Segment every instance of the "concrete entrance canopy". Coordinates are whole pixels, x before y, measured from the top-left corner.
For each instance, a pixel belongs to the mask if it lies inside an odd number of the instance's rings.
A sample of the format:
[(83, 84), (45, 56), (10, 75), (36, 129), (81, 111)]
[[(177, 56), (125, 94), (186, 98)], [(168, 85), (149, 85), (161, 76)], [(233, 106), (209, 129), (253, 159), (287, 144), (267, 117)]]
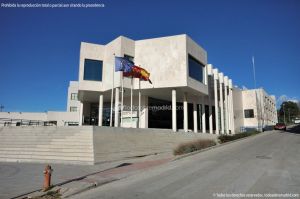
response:
[[(144, 89), (140, 89), (143, 96), (146, 96), (155, 98), (168, 101), (171, 101), (171, 93), (172, 89), (176, 89), (177, 93), (176, 93), (178, 100), (176, 101), (181, 102), (182, 102), (182, 96), (186, 93), (187, 93), (189, 97), (195, 98), (200, 97), (207, 95), (207, 86), (203, 85), (203, 86), (196, 85), (200, 87), (201, 88), (196, 90), (190, 87), (160, 88)], [(103, 92), (91, 91), (79, 90), (78, 95), (78, 100), (82, 101), (83, 102), (98, 103), (99, 101), (99, 96), (103, 94), (103, 101), (106, 102), (110, 102), (111, 98), (111, 90), (110, 90)], [(126, 88), (124, 88), (124, 98), (130, 97), (130, 89)], [(138, 89), (134, 89), (133, 94), (135, 97), (138, 93)], [(120, 91), (121, 93), (121, 88)]]
[(103, 92), (91, 91), (83, 90), (79, 90), (78, 93), (78, 100), (82, 102), (97, 103), (99, 102), (99, 97), (102, 93), (103, 97), (103, 100), (106, 101), (110, 101), (111, 95), (111, 91), (112, 90)]

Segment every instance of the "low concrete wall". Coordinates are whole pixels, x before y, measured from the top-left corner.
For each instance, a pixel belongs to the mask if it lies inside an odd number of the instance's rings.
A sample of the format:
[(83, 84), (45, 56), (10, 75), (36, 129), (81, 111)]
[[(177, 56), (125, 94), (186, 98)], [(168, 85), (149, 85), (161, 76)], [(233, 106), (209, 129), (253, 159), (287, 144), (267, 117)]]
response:
[(179, 132), (175, 133), (170, 130), (158, 129), (147, 129), (125, 128), (96, 127), (94, 128), (94, 157), (95, 163), (117, 160), (132, 157), (165, 152), (171, 152), (179, 144), (183, 142), (194, 140), (200, 138), (206, 138), (215, 139), (216, 135), (205, 134), (199, 133), (187, 133)]
[(79, 112), (65, 112), (49, 111), (47, 115), (48, 122), (49, 121), (57, 121), (57, 126), (62, 126), (66, 125), (65, 122), (75, 122), (79, 123)]
[(158, 129), (141, 129), (131, 128), (99, 127), (85, 126), (61, 127), (51, 126), (47, 127), (41, 126), (37, 127), (29, 126), (19, 126), (15, 127), (11, 126), (9, 127), (0, 127), (0, 162), (37, 162), (56, 163), (79, 164), (93, 164), (117, 160), (121, 160), (127, 158), (152, 154), (157, 153), (172, 153), (172, 150), (180, 143), (201, 138), (206, 138), (215, 139), (216, 135), (188, 132), (190, 133), (178, 132), (175, 133), (170, 130)]

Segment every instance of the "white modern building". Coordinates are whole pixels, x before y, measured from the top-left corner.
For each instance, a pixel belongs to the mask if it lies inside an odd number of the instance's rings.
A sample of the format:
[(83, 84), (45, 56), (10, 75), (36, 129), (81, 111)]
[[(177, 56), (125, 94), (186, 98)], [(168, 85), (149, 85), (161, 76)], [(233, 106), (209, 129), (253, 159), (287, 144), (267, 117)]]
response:
[[(253, 90), (242, 90), (234, 87), (232, 79), (212, 65), (207, 63), (207, 52), (189, 37), (184, 34), (174, 36), (140, 40), (135, 41), (131, 39), (121, 36), (105, 45), (94, 44), (82, 42), (80, 47), (79, 80), (70, 82), (68, 91), (67, 116), (72, 114), (73, 118), (59, 119), (63, 125), (88, 125), (141, 128), (158, 128), (171, 129), (175, 132), (180, 131), (187, 131), (221, 134), (227, 134), (239, 132), (245, 128), (257, 128), (269, 125), (274, 125), (277, 121), (275, 101), (275, 96), (268, 96), (266, 92), (261, 89)], [(137, 65), (149, 70), (152, 83), (134, 78), (123, 78), (121, 72), (115, 72), (115, 56), (126, 57), (131, 60)]]
[(249, 90), (247, 89), (242, 90), (238, 88), (235, 88), (234, 95), (236, 104), (235, 105), (235, 115), (237, 119), (236, 124), (241, 127), (242, 127), (241, 131), (249, 129), (257, 128), (261, 130), (262, 129), (275, 125), (278, 121), (276, 106), (276, 100), (274, 95), (269, 96), (263, 88)]
[[(106, 45), (100, 45), (85, 43), (81, 43), (80, 57), (78, 98), (81, 104), (79, 109), (80, 115), (80, 125), (88, 124), (93, 125), (98, 123), (99, 126), (111, 124), (109, 120), (111, 103), (113, 97), (114, 108), (112, 124), (117, 127), (158, 128), (168, 128), (177, 131), (181, 129), (186, 132), (191, 131), (197, 132), (224, 133), (235, 132), (234, 127), (233, 111), (232, 88), (232, 80), (207, 63), (207, 52), (186, 35), (178, 35), (176, 36), (166, 37), (142, 40), (135, 41), (121, 36)], [(133, 79), (133, 110), (131, 116), (131, 110), (125, 107), (131, 107), (131, 101), (130, 96), (131, 90), (131, 78), (124, 78), (124, 92), (120, 92), (122, 81), (122, 76), (121, 72), (114, 72), (114, 62), (115, 56), (127, 57), (151, 73), (150, 77), (153, 84), (137, 79)], [(124, 94), (123, 106), (120, 106), (120, 93)], [(114, 87), (114, 93), (112, 97), (111, 92)]]
[(78, 90), (79, 86), (78, 81), (70, 81), (68, 89), (67, 106), (67, 112), (78, 112), (79, 110), (80, 102), (78, 100)]
[(77, 98), (78, 88), (78, 82), (74, 81), (70, 81), (68, 89), (67, 107), (67, 111), (57, 111), (35, 112), (0, 112), (0, 126), (21, 126), (26, 125), (30, 126), (51, 125), (64, 126), (75, 125), (79, 125), (79, 119), (78, 108), (80, 103)]
[[(258, 92), (259, 96), (265, 97), (270, 105), (270, 111), (265, 111), (259, 115), (255, 115), (256, 120), (260, 121), (263, 113), (265, 119), (259, 126), (255, 121), (249, 122), (247, 103), (253, 105), (252, 100), (256, 101), (255, 97), (250, 98), (244, 97), (248, 91), (241, 91), (233, 87), (233, 81), (212, 65), (207, 63), (207, 52), (186, 35), (173, 36), (135, 41), (125, 37), (121, 36), (105, 45), (100, 45), (85, 43), (81, 43), (80, 57), (78, 98), (80, 102), (79, 110), (80, 118), (79, 125), (111, 125), (117, 127), (154, 128), (167, 128), (175, 130), (216, 133), (232, 133), (241, 131), (241, 127), (254, 128), (266, 125), (273, 125), (277, 122), (275, 100), (264, 92)], [(133, 110), (131, 113), (131, 78), (124, 78), (123, 86), (124, 88), (122, 93), (122, 72), (114, 72), (114, 56), (126, 57), (147, 70), (151, 73), (150, 77), (153, 84), (133, 78)], [(112, 121), (110, 119), (112, 101), (114, 105)], [(243, 97), (232, 94), (236, 91), (242, 93)], [(241, 109), (242, 113), (234, 110)], [(123, 101), (120, 95), (124, 94)], [(269, 117), (272, 111), (272, 118)], [(112, 87), (114, 91), (112, 96)]]

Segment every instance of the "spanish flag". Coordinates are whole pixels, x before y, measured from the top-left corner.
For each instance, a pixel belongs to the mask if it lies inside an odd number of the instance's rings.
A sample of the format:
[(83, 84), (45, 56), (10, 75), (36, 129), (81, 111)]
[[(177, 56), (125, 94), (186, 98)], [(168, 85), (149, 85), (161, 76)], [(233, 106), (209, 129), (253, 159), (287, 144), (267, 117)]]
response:
[(138, 66), (132, 66), (132, 71), (130, 72), (125, 72), (122, 74), (126, 77), (129, 77), (138, 78), (142, 80), (147, 81), (152, 84), (152, 83), (149, 77), (150, 77), (150, 73), (146, 70), (145, 69)]

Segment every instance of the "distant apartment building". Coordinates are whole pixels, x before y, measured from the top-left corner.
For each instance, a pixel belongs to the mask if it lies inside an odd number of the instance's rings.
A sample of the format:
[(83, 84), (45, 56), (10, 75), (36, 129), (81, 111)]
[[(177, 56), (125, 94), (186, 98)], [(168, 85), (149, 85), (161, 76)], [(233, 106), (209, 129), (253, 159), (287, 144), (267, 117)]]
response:
[(241, 118), (236, 121), (238, 125), (245, 129), (251, 129), (256, 128), (260, 129), (267, 128), (270, 126), (275, 125), (278, 121), (276, 106), (276, 101), (275, 96), (267, 94), (265, 90), (261, 88), (248, 90), (248, 89), (243, 90), (236, 88), (234, 94), (235, 92), (236, 101), (237, 103), (235, 107), (236, 114), (237, 118)]
[(70, 81), (68, 89), (67, 102), (67, 112), (77, 112), (79, 111), (80, 101), (78, 101), (78, 87), (79, 85), (77, 81)]
[(24, 126), (53, 125), (62, 126), (75, 125), (79, 125), (79, 111), (78, 113), (79, 102), (77, 97), (78, 91), (78, 82), (74, 81), (70, 81), (68, 89), (67, 102), (67, 111), (56, 111), (34, 112), (0, 112), (0, 126)]
[[(244, 90), (234, 87), (232, 79), (207, 62), (207, 52), (186, 34), (173, 36), (133, 41), (134, 40), (121, 36), (105, 45), (94, 44), (82, 42), (80, 48), (79, 77), (78, 81), (71, 81), (68, 89), (67, 110), (66, 115), (73, 116), (68, 118), (58, 118), (61, 125), (89, 125), (140, 128), (158, 128), (171, 129), (175, 131), (188, 131), (219, 134), (230, 134), (242, 131), (246, 128), (262, 128), (269, 125), (274, 125), (277, 121), (275, 96), (268, 96), (264, 89)], [(146, 81), (122, 77), (122, 72), (115, 72), (115, 56), (126, 58), (149, 71), (152, 84)], [(133, 93), (131, 107), (131, 88)]]

